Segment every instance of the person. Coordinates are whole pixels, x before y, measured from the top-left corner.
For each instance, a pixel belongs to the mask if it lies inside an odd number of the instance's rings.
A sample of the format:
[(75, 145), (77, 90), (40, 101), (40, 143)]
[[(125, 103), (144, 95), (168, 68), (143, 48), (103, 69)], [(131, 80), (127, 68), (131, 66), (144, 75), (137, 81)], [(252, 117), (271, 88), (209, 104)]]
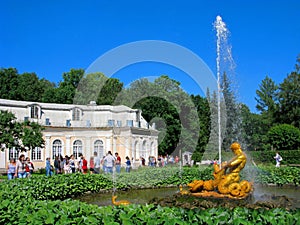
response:
[(26, 167), (27, 177), (29, 177), (33, 174), (34, 166), (32, 162), (31, 162), (29, 157), (26, 157), (26, 162), (27, 166)]
[(16, 160), (13, 158), (11, 158), (9, 163), (7, 167), (7, 172), (8, 180), (9, 180), (13, 179), (15, 174), (16, 168)]
[(16, 164), (16, 168), (15, 177), (22, 178), (26, 178), (27, 175), (26, 170), (26, 166), (25, 155), (23, 154), (22, 153), (19, 157), (19, 159)]
[(59, 159), (59, 165), (60, 173), (63, 174), (64, 173), (64, 169), (65, 161), (64, 157), (60, 154)]
[(47, 157), (46, 160), (46, 167), (45, 165), (46, 172), (46, 176), (52, 176), (53, 173), (51, 164), (50, 159), (50, 157)]
[(87, 173), (88, 167), (87, 165), (88, 163), (84, 156), (82, 155), (81, 159), (82, 157), (82, 173), (85, 174)]
[(279, 152), (276, 152), (276, 154), (274, 158), (276, 161), (276, 167), (280, 167), (280, 163), (282, 160), (282, 158), (279, 154)]
[(64, 162), (64, 164), (63, 169), (65, 174), (67, 174), (71, 173), (70, 162), (68, 155), (65, 155)]
[(55, 156), (54, 164), (55, 174), (60, 174), (61, 172), (60, 167), (60, 163), (59, 156)]
[(131, 167), (131, 162), (129, 157), (127, 155), (126, 158), (126, 163), (125, 161), (126, 165), (126, 172), (128, 172), (129, 174)]
[(115, 159), (112, 155), (111, 151), (108, 151), (108, 153), (104, 159), (104, 161), (106, 168), (106, 173), (113, 173), (113, 168), (115, 163)]
[(83, 157), (82, 153), (79, 153), (77, 160), (77, 168), (78, 172), (82, 172), (82, 155)]
[(89, 163), (90, 167), (90, 174), (93, 174), (94, 172), (94, 168), (95, 166), (94, 161), (94, 157), (92, 156), (91, 155)]
[(74, 155), (71, 155), (70, 158), (69, 163), (71, 171), (71, 173), (75, 173), (76, 172), (75, 159)]
[(116, 161), (115, 162), (116, 172), (119, 173), (121, 172), (121, 158), (116, 151), (115, 155)]
[(94, 172), (95, 174), (99, 174), (100, 173), (100, 169), (101, 163), (100, 158), (98, 156), (97, 152), (94, 152)]

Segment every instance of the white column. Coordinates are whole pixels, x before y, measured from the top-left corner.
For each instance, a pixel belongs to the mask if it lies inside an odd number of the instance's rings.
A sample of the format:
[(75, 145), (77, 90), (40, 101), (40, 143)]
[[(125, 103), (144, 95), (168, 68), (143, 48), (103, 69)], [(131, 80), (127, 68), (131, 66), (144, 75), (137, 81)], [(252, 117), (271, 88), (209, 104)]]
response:
[(113, 137), (112, 142), (113, 140), (112, 154), (114, 155), (117, 151), (117, 137)]
[(91, 139), (90, 137), (86, 137), (86, 138), (85, 142), (86, 140), (85, 147), (86, 145), (84, 155), (87, 161), (89, 161), (89, 158), (90, 160), (92, 150), (91, 145)]
[(106, 137), (106, 141), (104, 149), (104, 155), (106, 155), (108, 151), (112, 151), (112, 140), (111, 142), (112, 136), (108, 136), (110, 137)]
[(129, 146), (129, 137), (125, 138), (125, 157), (130, 155)]
[(51, 136), (50, 135), (46, 135), (45, 138), (46, 138), (45, 143), (45, 148), (44, 157), (45, 155), (44, 159), (41, 160), (44, 160), (44, 162), (47, 157), (51, 157), (52, 153), (51, 152), (51, 145), (50, 140)]
[(71, 151), (71, 139), (70, 141), (71, 137), (70, 136), (66, 136), (66, 155), (70, 156), (72, 154)]

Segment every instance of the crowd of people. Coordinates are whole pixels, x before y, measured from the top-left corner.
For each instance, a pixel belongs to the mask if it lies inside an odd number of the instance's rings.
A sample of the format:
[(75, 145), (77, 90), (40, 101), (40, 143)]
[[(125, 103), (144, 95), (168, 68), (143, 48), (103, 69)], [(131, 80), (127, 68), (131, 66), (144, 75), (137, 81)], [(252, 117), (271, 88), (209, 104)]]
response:
[[(122, 164), (121, 163), (121, 158), (117, 152), (113, 157), (111, 151), (109, 151), (101, 160), (99, 156), (98, 158), (97, 152), (94, 152), (94, 155), (90, 157), (89, 162), (86, 159), (81, 153), (78, 158), (79, 159), (74, 159), (74, 155), (68, 156), (62, 157), (64, 156), (56, 156), (52, 165), (49, 156), (46, 160), (46, 165), (45, 167), (47, 176), (51, 176), (54, 174), (65, 174), (79, 172), (85, 174), (89, 172), (90, 174), (109, 173), (113, 173), (115, 168), (116, 173), (120, 173)], [(131, 161), (127, 155), (125, 162), (125, 168), (126, 172), (130, 172), (131, 168)]]
[[(101, 160), (98, 156), (96, 151), (94, 155), (90, 157), (89, 161), (81, 154), (79, 154), (79, 158), (75, 159), (74, 155), (69, 156), (67, 155), (63, 157), (63, 155), (55, 156), (53, 163), (49, 157), (46, 158), (45, 169), (46, 176), (51, 176), (55, 174), (66, 174), (79, 172), (84, 174), (89, 173), (93, 174), (106, 173), (113, 173), (114, 170), (117, 173), (121, 173), (122, 159), (116, 151), (114, 157), (110, 150)], [(25, 157), (22, 153), (17, 161), (12, 158), (9, 163), (7, 167), (7, 174), (9, 180), (16, 178), (23, 178), (30, 177), (34, 170), (34, 166), (29, 157)], [(179, 157), (167, 156), (161, 156), (161, 155), (157, 158), (153, 156), (149, 156), (148, 161), (148, 166), (153, 167), (161, 167), (179, 162)], [(127, 155), (123, 163), (126, 172), (130, 172), (132, 168), (134, 159), (130, 159)], [(146, 161), (144, 157), (140, 157), (140, 166), (146, 166)]]

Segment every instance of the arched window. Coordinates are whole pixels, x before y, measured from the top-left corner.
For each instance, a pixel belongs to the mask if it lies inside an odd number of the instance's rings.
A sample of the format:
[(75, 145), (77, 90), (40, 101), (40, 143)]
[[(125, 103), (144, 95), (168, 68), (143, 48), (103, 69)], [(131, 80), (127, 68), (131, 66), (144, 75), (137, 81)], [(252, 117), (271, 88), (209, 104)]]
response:
[(75, 109), (72, 109), (72, 120), (75, 121), (79, 121), (81, 118), (81, 109), (77, 108), (73, 108)]
[(138, 155), (137, 156), (138, 144), (139, 144), (137, 140), (134, 145), (134, 150), (133, 148), (132, 156), (134, 160), (137, 159)]
[(142, 148), (140, 152), (140, 157), (147, 158), (147, 149), (146, 140), (144, 140), (142, 146)]
[(32, 150), (31, 151), (31, 160), (41, 160), (41, 148), (40, 147), (36, 147)]
[(155, 143), (151, 142), (150, 147), (150, 155), (153, 155), (154, 157), (155, 153), (154, 144)]
[(102, 159), (104, 155), (104, 151), (103, 142), (102, 140), (96, 140), (94, 143), (94, 152), (97, 152), (97, 156), (101, 158), (99, 159)]
[(82, 154), (83, 153), (82, 150), (82, 141), (78, 140), (75, 140), (73, 144), (73, 154), (75, 159), (76, 159), (78, 158), (80, 153)]
[(40, 106), (36, 105), (32, 105), (31, 107), (30, 105), (30, 117), (32, 118), (36, 118), (36, 119), (40, 117)]
[(62, 153), (62, 142), (59, 140), (54, 140), (52, 146), (52, 159), (56, 158), (54, 157), (56, 156), (60, 156)]

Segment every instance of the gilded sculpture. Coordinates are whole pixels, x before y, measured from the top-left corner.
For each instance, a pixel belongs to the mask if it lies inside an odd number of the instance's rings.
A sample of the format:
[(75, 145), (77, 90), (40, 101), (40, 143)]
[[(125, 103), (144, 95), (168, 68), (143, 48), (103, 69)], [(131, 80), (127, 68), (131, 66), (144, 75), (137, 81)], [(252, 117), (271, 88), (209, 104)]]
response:
[[(235, 142), (230, 147), (232, 151), (235, 155), (229, 162), (223, 162), (220, 167), (217, 163), (213, 165), (214, 171), (213, 173), (214, 179), (205, 181), (201, 180), (195, 180), (188, 184), (189, 190), (191, 195), (196, 196), (210, 196), (219, 197), (240, 198), (244, 198), (248, 196), (252, 189), (252, 184), (246, 180), (240, 181), (240, 176), (239, 174), (246, 164), (247, 158), (241, 148), (240, 144)], [(181, 192), (183, 195), (183, 191), (181, 188)]]

